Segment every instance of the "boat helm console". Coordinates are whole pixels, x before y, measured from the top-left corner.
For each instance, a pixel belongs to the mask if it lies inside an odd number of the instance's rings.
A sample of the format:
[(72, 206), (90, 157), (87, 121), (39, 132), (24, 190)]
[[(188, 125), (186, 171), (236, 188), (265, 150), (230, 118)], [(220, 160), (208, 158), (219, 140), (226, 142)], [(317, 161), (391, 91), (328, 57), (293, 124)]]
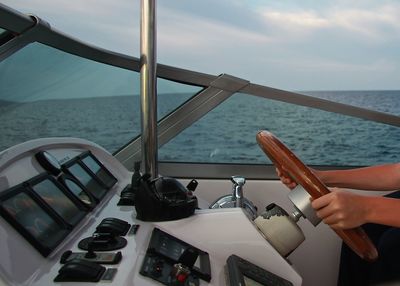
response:
[[(46, 138), (27, 142), (13, 147), (0, 154), (0, 248), (4, 250), (0, 264), (0, 275), (5, 284), (14, 285), (88, 285), (110, 283), (114, 285), (240, 285), (230, 257), (234, 255), (243, 260), (234, 260), (246, 281), (255, 280), (261, 285), (270, 285), (253, 273), (261, 273), (260, 269), (281, 283), (276, 285), (301, 285), (301, 278), (288, 262), (260, 232), (244, 208), (198, 209), (198, 200), (194, 194), (198, 182), (192, 179), (186, 187), (174, 178), (162, 177), (152, 180), (138, 172), (138, 164), (135, 172), (129, 172), (121, 163), (99, 146), (86, 140), (73, 138)], [(235, 177), (234, 184), (244, 184), (244, 178)], [(129, 193), (128, 203), (120, 203), (125, 193)]]

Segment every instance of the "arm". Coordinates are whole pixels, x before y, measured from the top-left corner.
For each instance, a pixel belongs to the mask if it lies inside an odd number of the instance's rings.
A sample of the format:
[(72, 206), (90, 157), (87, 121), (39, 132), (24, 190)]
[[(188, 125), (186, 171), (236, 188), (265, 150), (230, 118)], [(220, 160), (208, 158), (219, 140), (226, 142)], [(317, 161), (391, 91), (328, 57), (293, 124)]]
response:
[[(331, 193), (323, 196), (313, 201), (312, 206), (317, 211), (317, 215), (327, 224), (336, 229), (343, 229), (356, 227), (366, 223), (375, 223), (393, 226), (400, 227), (400, 200), (391, 198), (381, 197), (362, 196), (349, 192), (345, 192), (339, 189), (334, 188)], [(329, 187), (336, 187), (380, 191), (388, 191), (400, 189), (400, 164), (389, 164), (383, 165), (346, 170), (340, 170), (324, 171), (312, 170), (317, 177)], [(291, 189), (295, 187), (297, 183), (293, 181), (286, 172), (277, 170), (282, 182)]]
[(337, 170), (323, 171), (313, 170), (314, 174), (325, 184), (330, 187), (338, 187), (364, 190), (385, 191), (390, 191), (400, 189), (400, 164), (385, 164), (387, 165), (382, 165), (360, 168), (345, 170)]
[[(385, 191), (390, 191), (400, 189), (400, 163), (395, 164), (390, 164), (359, 168), (344, 170), (332, 170), (326, 171), (311, 169), (314, 174), (326, 185), (329, 187), (338, 187), (364, 190)], [(276, 168), (277, 173), (280, 179), (288, 188), (293, 189), (297, 184), (290, 176), (287, 171)]]

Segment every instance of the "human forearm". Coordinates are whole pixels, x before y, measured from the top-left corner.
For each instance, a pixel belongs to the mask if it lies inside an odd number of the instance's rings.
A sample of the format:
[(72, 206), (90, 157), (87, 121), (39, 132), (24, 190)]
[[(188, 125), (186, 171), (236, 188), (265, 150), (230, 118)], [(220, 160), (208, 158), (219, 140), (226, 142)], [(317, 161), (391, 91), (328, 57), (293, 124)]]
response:
[(400, 189), (400, 164), (386, 164), (388, 165), (383, 165), (361, 168), (345, 170), (332, 170), (328, 171), (312, 170), (328, 187), (336, 187), (358, 189), (365, 190), (388, 191)]
[(365, 221), (370, 223), (374, 223), (388, 225), (396, 227), (400, 227), (400, 200), (392, 198), (382, 197), (368, 197), (370, 196), (362, 198), (365, 202), (365, 207), (368, 211), (366, 212)]

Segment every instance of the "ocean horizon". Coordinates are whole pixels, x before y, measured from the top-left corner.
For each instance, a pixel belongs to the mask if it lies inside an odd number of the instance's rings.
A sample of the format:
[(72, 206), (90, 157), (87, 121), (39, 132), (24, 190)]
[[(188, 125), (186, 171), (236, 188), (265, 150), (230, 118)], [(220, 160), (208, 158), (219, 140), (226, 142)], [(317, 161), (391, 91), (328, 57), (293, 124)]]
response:
[[(400, 160), (399, 144), (400, 132), (396, 127), (323, 111), (243, 94), (235, 94), (159, 149), (159, 157), (160, 161), (234, 163), (251, 163), (260, 164), (268, 162), (255, 140), (256, 133), (260, 130), (270, 130), (308, 164), (326, 165), (366, 165), (384, 162), (396, 162)], [(117, 96), (76, 99), (43, 100), (20, 103), (5, 101), (0, 102), (0, 111), (2, 139), (0, 143), (0, 150), (25, 141), (42, 137), (63, 137), (67, 136), (87, 139), (101, 145), (111, 153), (115, 152), (140, 133), (139, 97), (131, 95), (119, 95)], [(389, 90), (387, 91), (302, 91), (303, 94), (400, 116), (400, 90)], [(170, 94), (159, 94), (158, 105), (158, 118), (166, 115), (183, 102), (189, 98), (190, 94)]]

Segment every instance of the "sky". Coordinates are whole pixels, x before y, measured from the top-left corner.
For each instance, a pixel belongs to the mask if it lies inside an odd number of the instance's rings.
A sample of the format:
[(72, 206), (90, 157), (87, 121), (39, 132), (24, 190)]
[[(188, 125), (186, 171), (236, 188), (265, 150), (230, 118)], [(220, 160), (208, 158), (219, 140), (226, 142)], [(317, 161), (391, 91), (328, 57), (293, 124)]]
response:
[[(355, 0), (351, 1), (305, 0), (274, 0), (157, 0), (157, 62), (164, 64), (215, 75), (225, 73), (248, 80), (254, 83), (289, 90), (381, 90), (400, 89), (400, 4), (399, 0)], [(50, 23), (52, 27), (85, 41), (107, 49), (138, 57), (140, 56), (140, 0), (2, 0), (2, 3), (22, 12), (36, 15)]]

